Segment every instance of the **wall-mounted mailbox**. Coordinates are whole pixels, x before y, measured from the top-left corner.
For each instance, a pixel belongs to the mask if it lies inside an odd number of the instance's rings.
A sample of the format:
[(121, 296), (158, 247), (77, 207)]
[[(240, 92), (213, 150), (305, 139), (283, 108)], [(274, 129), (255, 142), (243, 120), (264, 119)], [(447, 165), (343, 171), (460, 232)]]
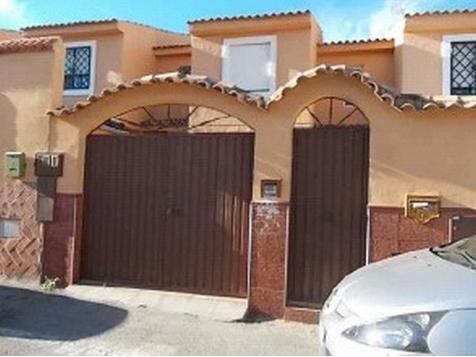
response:
[(276, 199), (280, 198), (281, 194), (281, 179), (263, 179), (265, 180), (261, 180), (261, 197), (267, 199)]
[(26, 164), (26, 160), (25, 153), (21, 152), (5, 152), (5, 176), (12, 178), (22, 178), (25, 174)]
[(441, 204), (441, 199), (439, 196), (423, 195), (407, 195), (406, 200), (405, 215), (413, 219), (419, 223), (424, 224), (435, 218), (437, 218), (440, 216)]
[(35, 175), (39, 177), (61, 177), (63, 174), (63, 170), (64, 154), (58, 153), (44, 152), (46, 153), (35, 153)]

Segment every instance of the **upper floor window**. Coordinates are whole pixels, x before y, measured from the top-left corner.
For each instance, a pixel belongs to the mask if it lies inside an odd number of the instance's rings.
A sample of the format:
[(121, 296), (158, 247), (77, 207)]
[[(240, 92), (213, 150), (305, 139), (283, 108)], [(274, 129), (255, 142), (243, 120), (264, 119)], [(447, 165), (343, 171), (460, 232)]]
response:
[(91, 41), (92, 42), (81, 42), (65, 43), (65, 58), (64, 81), (64, 95), (85, 95), (92, 94), (94, 90), (95, 54), (95, 42)]
[(443, 94), (459, 96), (468, 95), (476, 95), (476, 35), (466, 35), (460, 35), (444, 36), (442, 52), (443, 56)]
[(263, 95), (269, 95), (275, 90), (276, 84), (276, 36), (262, 36), (258, 37), (253, 37), (225, 39), (223, 44), (222, 63), (222, 80), (228, 83), (235, 85), (248, 92)]

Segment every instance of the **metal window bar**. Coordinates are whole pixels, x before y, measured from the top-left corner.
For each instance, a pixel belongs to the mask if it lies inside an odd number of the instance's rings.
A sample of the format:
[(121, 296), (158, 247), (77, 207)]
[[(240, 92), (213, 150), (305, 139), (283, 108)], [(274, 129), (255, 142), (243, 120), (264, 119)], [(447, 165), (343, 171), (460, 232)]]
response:
[(69, 90), (90, 89), (91, 61), (91, 46), (82, 46), (80, 47), (71, 47), (66, 49), (64, 83), (64, 89)]
[(465, 42), (451, 42), (451, 95), (476, 95), (476, 41), (469, 41)]

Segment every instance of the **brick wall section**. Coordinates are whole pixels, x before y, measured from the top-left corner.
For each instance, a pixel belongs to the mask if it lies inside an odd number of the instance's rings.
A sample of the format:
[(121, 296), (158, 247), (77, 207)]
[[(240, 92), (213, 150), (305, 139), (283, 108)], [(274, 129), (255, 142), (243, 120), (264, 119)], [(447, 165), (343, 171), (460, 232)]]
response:
[(44, 232), (43, 267), (43, 274), (51, 278), (60, 278), (58, 286), (63, 287), (72, 283), (77, 275), (79, 268), (79, 259), (80, 249), (75, 249), (75, 246), (80, 244), (82, 201), (81, 196), (77, 195), (58, 194), (55, 200), (54, 217), (54, 221), (45, 223)]
[(284, 315), (285, 299), (285, 265), (288, 204), (282, 203), (252, 203), (252, 210), (251, 256), (250, 269), (250, 284), (248, 313), (251, 315), (258, 315), (281, 319)]
[(440, 217), (432, 220), (425, 224), (420, 224), (410, 218), (404, 216), (404, 209), (396, 207), (370, 207), (370, 260), (375, 261), (383, 259), (391, 256), (397, 254), (447, 243), (449, 240), (449, 221), (452, 217), (460, 215), (474, 215), (476, 211), (471, 209), (461, 208), (443, 208)]
[(0, 276), (16, 279), (29, 280), (35, 280), (39, 278), (41, 269), (41, 262), (42, 239), (41, 226), (36, 220), (36, 184), (24, 182), (20, 180), (7, 180), (2, 184), (0, 184), (0, 218), (17, 219), (20, 221), (20, 236), (17, 238), (0, 238)]

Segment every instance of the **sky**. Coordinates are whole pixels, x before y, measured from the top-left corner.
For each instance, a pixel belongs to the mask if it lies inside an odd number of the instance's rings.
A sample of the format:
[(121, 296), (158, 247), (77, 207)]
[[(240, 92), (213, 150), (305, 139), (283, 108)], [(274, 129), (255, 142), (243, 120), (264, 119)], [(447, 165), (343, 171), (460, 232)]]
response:
[(403, 14), (431, 10), (476, 9), (476, 0), (233, 0), (75, 0), (0, 0), (0, 28), (17, 29), (24, 26), (51, 23), (110, 18), (114, 18), (139, 22), (170, 30), (182, 32), (187, 32), (187, 21), (205, 17), (226, 16), (310, 9), (317, 18), (324, 32), (324, 39), (328, 41), (383, 37), (395, 37), (403, 23)]

